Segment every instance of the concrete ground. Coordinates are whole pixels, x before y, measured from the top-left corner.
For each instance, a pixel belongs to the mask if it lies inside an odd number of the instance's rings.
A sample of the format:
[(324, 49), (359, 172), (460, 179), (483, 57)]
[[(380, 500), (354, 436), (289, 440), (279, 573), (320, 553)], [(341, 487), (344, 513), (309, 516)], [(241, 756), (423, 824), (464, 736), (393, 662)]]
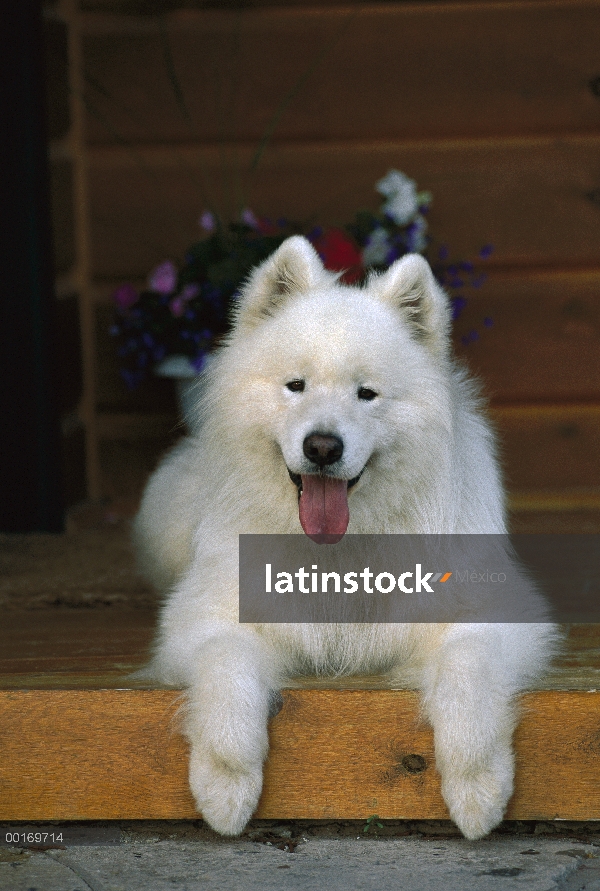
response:
[(364, 823), (280, 823), (255, 821), (241, 839), (222, 839), (198, 823), (65, 824), (61, 827), (37, 826), (33, 830), (63, 832), (62, 840), (39, 842), (35, 848), (4, 844), (7, 832), (23, 831), (24, 826), (1, 827), (0, 891), (234, 891), (292, 891), (464, 891), (600, 891), (600, 831), (595, 824), (507, 824), (490, 838), (474, 843), (457, 836), (451, 824), (409, 824), (389, 821), (364, 833)]

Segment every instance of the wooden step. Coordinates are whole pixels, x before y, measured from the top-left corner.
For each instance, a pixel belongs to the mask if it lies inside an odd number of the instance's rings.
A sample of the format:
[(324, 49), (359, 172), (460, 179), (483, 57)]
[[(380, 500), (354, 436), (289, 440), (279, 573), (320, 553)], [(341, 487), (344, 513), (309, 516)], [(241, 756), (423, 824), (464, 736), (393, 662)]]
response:
[[(151, 687), (127, 676), (146, 659), (155, 617), (153, 610), (110, 607), (103, 609), (16, 610), (3, 613), (0, 653), (0, 820), (181, 819), (198, 817), (187, 786), (186, 745), (177, 731), (181, 692)], [(447, 819), (434, 764), (432, 731), (419, 720), (417, 695), (414, 691), (393, 689), (381, 678), (349, 678), (336, 681), (301, 679), (284, 691), (284, 707), (270, 727), (271, 746), (258, 818), (363, 819), (374, 813), (389, 819)], [(522, 719), (516, 734), (517, 766), (516, 790), (507, 813), (507, 819), (600, 819), (600, 626), (570, 626), (567, 649), (549, 676), (522, 697)]]

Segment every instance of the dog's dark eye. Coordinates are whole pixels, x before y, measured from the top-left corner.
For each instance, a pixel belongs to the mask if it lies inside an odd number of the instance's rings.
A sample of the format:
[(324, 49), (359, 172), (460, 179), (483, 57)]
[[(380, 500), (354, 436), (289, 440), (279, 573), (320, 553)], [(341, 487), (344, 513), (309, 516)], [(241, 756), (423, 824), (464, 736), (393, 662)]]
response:
[(304, 391), (305, 387), (305, 381), (300, 379), (294, 379), (296, 380), (289, 381), (286, 385), (287, 389), (293, 392), (300, 392)]
[(371, 401), (376, 398), (378, 394), (370, 388), (362, 387), (358, 389), (357, 395), (359, 399), (366, 401)]

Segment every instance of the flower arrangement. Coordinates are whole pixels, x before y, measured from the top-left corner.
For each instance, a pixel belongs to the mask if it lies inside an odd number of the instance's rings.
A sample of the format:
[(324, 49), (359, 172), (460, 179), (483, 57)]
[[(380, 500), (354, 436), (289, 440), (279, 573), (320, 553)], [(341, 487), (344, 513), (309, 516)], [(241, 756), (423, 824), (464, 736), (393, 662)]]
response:
[[(400, 171), (392, 170), (375, 185), (384, 200), (378, 213), (362, 211), (344, 228), (307, 228), (282, 219), (276, 222), (256, 217), (250, 209), (243, 210), (239, 222), (224, 224), (207, 210), (198, 220), (205, 236), (188, 248), (182, 265), (178, 267), (170, 260), (164, 261), (151, 272), (146, 289), (139, 292), (130, 284), (123, 284), (112, 294), (117, 316), (110, 332), (118, 339), (118, 352), (122, 362), (121, 374), (128, 387), (136, 388), (152, 370), (181, 377), (202, 371), (209, 354), (228, 331), (231, 307), (251, 269), (265, 259), (291, 234), (304, 234), (316, 248), (326, 268), (339, 273), (342, 281), (349, 284), (360, 283), (371, 270), (384, 270), (405, 253), (419, 252), (428, 256), (436, 278), (452, 294), (453, 314), (456, 319), (466, 304), (464, 288), (481, 286), (484, 279), (469, 261), (450, 263), (448, 248), (441, 244), (432, 260), (432, 240), (428, 233), (427, 216), (432, 199), (430, 193), (417, 191), (416, 183)], [(478, 254), (484, 260), (493, 250), (488, 244)], [(478, 331), (472, 331), (462, 342), (478, 339)], [(484, 326), (492, 325), (492, 319), (484, 319)]]

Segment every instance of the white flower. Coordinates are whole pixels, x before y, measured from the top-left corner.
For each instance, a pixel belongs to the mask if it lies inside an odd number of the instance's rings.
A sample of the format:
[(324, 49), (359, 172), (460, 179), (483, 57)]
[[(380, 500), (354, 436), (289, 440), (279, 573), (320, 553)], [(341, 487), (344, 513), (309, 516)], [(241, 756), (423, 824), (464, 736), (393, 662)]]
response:
[(383, 265), (386, 261), (390, 247), (387, 232), (383, 227), (380, 226), (372, 231), (362, 252), (362, 261), (364, 266)]
[(416, 188), (416, 183), (401, 172), (396, 170), (390, 170), (387, 175), (376, 184), (376, 190), (388, 200), (383, 204), (382, 211), (397, 224), (401, 226), (409, 223), (418, 211), (419, 205), (419, 198)]

